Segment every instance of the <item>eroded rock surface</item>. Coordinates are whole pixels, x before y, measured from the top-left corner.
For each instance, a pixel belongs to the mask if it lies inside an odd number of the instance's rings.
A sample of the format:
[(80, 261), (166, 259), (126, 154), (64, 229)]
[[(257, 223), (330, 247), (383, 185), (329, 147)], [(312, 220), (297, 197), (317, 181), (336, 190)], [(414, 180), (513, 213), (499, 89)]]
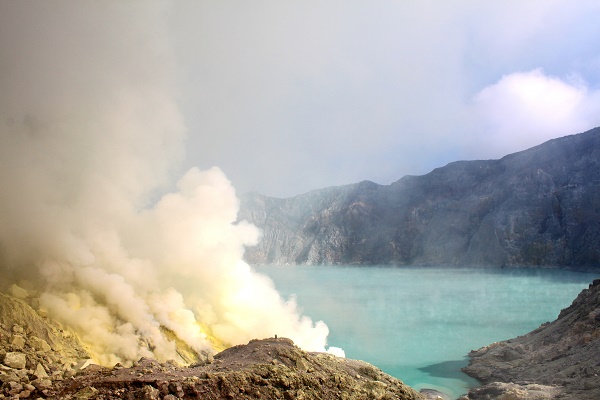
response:
[[(502, 392), (510, 399), (544, 399), (548, 398), (594, 400), (600, 399), (600, 280), (595, 280), (588, 289), (583, 290), (570, 306), (561, 311), (556, 321), (545, 324), (524, 336), (490, 345), (470, 353), (471, 363), (464, 371), (487, 385), (469, 393), (469, 399), (489, 399), (500, 398)], [(514, 397), (508, 397), (509, 392)]]
[(307, 353), (295, 346), (291, 340), (283, 338), (254, 340), (246, 345), (235, 346), (215, 355), (213, 361), (185, 367), (167, 363), (159, 363), (150, 359), (142, 359), (130, 368), (89, 368), (71, 379), (60, 383), (52, 390), (51, 395), (61, 399), (78, 398), (119, 399), (123, 398), (140, 399), (354, 399), (424, 399), (421, 395), (406, 385), (369, 364), (359, 361), (345, 359), (322, 353)]

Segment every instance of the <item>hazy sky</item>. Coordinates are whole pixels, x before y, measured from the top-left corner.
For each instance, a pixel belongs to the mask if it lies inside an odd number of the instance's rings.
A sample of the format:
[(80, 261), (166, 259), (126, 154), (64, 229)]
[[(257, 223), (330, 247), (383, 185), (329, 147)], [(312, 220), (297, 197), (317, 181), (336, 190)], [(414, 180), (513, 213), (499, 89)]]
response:
[[(163, 51), (141, 70), (156, 68), (166, 71), (165, 84), (176, 99), (187, 133), (183, 157), (174, 178), (193, 166), (203, 169), (220, 166), (240, 194), (253, 189), (268, 195), (285, 197), (328, 186), (370, 180), (386, 185), (407, 174), (423, 174), (454, 160), (494, 158), (541, 143), (547, 139), (583, 131), (600, 124), (600, 0), (427, 1), (281, 0), (226, 1), (220, 0), (135, 3), (116, 2), (133, 28), (148, 14), (139, 12), (145, 7), (163, 19), (164, 28), (152, 35), (144, 33), (118, 57), (135, 57), (151, 41)], [(108, 82), (111, 76), (102, 76), (102, 67), (88, 60), (106, 60), (114, 55), (110, 45), (94, 48), (94, 37), (83, 54), (69, 53), (71, 41), (86, 41), (86, 37), (69, 38), (78, 31), (62, 33), (54, 39), (47, 28), (47, 49), (63, 60), (49, 72), (69, 80), (66, 63)], [(44, 25), (44, 12), (31, 2), (25, 36), (4, 39), (29, 59), (27, 38), (34, 35), (39, 24)], [(119, 42), (119, 31), (110, 27), (115, 23), (99, 16), (95, 30)], [(40, 63), (26, 64), (34, 75), (45, 68)], [(77, 20), (78, 11), (64, 17)], [(99, 82), (97, 96), (103, 95)]]
[(321, 187), (370, 180), (386, 185), (407, 174), (422, 174), (453, 160), (494, 158), (535, 145), (554, 137), (580, 132), (600, 124), (600, 1), (534, 1), (332, 1), (209, 1), (176, 3), (171, 16), (172, 39), (180, 74), (181, 102), (189, 134), (186, 165), (220, 166), (240, 193), (253, 189), (269, 195), (290, 196)]

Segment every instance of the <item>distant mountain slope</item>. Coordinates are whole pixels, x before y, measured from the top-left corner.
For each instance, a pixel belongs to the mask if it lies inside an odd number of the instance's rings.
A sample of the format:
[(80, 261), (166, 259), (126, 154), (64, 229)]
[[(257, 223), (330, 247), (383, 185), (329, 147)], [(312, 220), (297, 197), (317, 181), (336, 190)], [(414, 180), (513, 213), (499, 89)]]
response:
[(255, 193), (242, 196), (239, 220), (248, 220), (263, 230), (263, 236), (257, 247), (247, 249), (246, 260), (252, 264), (384, 264), (419, 265), (541, 266), (600, 269), (600, 127), (587, 132), (555, 139), (527, 150), (506, 156), (499, 160), (453, 162), (422, 176), (406, 176), (390, 185), (380, 185), (366, 181), (355, 184), (318, 190), (287, 199), (272, 198)]

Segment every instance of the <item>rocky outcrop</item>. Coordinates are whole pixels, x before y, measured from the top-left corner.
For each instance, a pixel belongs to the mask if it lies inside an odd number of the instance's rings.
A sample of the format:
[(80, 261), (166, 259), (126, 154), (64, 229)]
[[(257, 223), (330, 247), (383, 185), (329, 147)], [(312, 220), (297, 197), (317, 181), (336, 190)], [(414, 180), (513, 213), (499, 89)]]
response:
[(188, 366), (182, 366), (174, 362), (161, 363), (144, 357), (128, 369), (119, 364), (109, 368), (94, 364), (84, 347), (73, 334), (40, 315), (23, 300), (0, 293), (0, 399), (48, 398), (53, 399), (154, 399), (161, 400), (194, 399), (378, 399), (423, 400), (424, 396), (373, 366), (364, 362), (342, 358), (323, 353), (308, 353), (295, 346), (291, 340), (283, 338), (254, 340), (247, 344), (233, 347)]
[(252, 264), (378, 264), (425, 265), (536, 266), (556, 266), (581, 269), (597, 269), (600, 264), (600, 127), (588, 132), (556, 139), (525, 151), (509, 155), (499, 160), (454, 162), (422, 176), (406, 176), (390, 185), (380, 185), (367, 181), (351, 185), (323, 189), (286, 199), (273, 198), (254, 193), (242, 196), (239, 219), (254, 223), (264, 232), (258, 246), (247, 249), (246, 260)]
[[(562, 310), (556, 321), (546, 324), (526, 335), (503, 342), (495, 343), (470, 353), (471, 363), (463, 371), (484, 383), (483, 387), (470, 392), (468, 398), (473, 400), (499, 398), (501, 393), (515, 392), (514, 399), (551, 398), (590, 400), (600, 399), (600, 280), (595, 280), (588, 289), (583, 290), (570, 307)], [(537, 397), (533, 397), (532, 391), (537, 391)]]
[(23, 300), (6, 295), (0, 293), (0, 398), (28, 398), (45, 397), (50, 394), (49, 390), (57, 383), (75, 375), (83, 366), (82, 360), (89, 360), (88, 352), (78, 339), (69, 331), (41, 316)]
[(247, 344), (233, 347), (217, 354), (211, 362), (182, 367), (167, 363), (161, 363), (148, 359), (142, 359), (130, 368), (95, 368), (82, 373), (67, 381), (63, 381), (53, 389), (51, 395), (62, 399), (95, 397), (105, 399), (161, 399), (165, 400), (184, 399), (340, 399), (425, 399), (421, 395), (398, 380), (361, 361), (349, 360), (322, 353), (307, 353), (295, 346), (291, 340), (282, 337), (260, 340), (254, 340)]
[(548, 400), (561, 398), (563, 394), (562, 389), (555, 386), (551, 386), (535, 384), (522, 384), (494, 382), (477, 388), (471, 389), (468, 396), (463, 396), (457, 400)]

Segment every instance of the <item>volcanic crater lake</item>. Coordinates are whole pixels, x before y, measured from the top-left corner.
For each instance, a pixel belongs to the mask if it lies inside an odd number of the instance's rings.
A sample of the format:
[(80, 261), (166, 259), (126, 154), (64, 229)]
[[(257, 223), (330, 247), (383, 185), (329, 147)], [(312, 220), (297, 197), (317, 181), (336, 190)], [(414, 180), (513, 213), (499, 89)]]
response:
[(255, 269), (270, 277), (281, 294), (286, 298), (295, 297), (302, 312), (316, 321), (323, 320), (330, 328), (329, 345), (343, 348), (348, 358), (365, 360), (416, 389), (427, 388), (438, 389), (455, 399), (466, 392), (479, 383), (461, 372), (460, 368), (467, 365), (469, 351), (499, 341), (522, 335), (557, 317), (561, 309), (569, 306), (581, 290), (587, 287), (600, 274), (548, 269), (506, 269), (362, 266), (262, 266)]

